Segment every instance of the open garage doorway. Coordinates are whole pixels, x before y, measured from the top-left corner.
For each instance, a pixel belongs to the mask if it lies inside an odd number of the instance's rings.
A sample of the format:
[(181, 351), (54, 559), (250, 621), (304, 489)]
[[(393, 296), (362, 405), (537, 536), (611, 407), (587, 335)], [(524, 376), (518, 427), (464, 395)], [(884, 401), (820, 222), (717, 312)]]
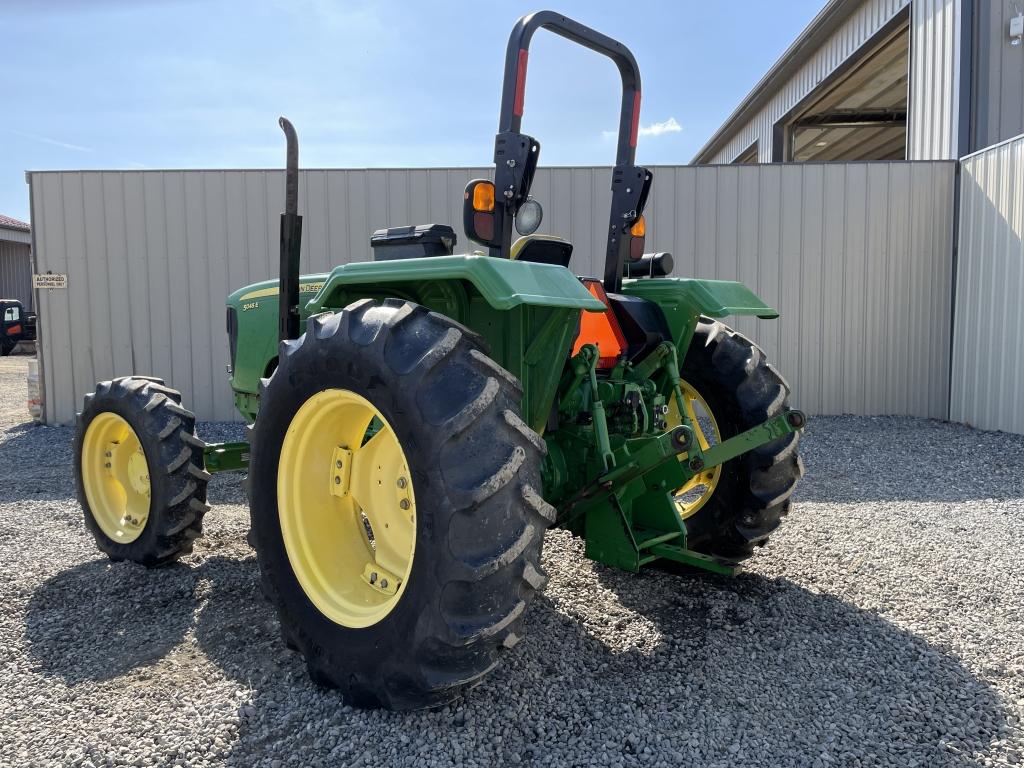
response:
[(777, 161), (804, 162), (902, 160), (906, 158), (906, 136), (909, 72), (909, 21), (905, 16), (866, 44), (862, 52), (810, 94), (776, 126), (776, 140), (773, 153)]

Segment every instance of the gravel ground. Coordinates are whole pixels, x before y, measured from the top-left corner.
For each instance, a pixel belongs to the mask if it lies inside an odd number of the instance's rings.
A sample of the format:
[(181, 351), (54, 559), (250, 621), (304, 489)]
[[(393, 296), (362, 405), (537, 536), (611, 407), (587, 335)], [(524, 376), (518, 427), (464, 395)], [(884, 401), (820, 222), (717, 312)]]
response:
[[(552, 581), (528, 614), (528, 636), (488, 680), (451, 709), (407, 715), (353, 710), (336, 694), (312, 686), (299, 659), (280, 642), (275, 618), (259, 594), (254, 556), (244, 543), (247, 515), (237, 478), (217, 478), (209, 491), (215, 504), (194, 555), (172, 568), (152, 572), (130, 564), (111, 564), (99, 556), (81, 523), (71, 473), (70, 429), (25, 424), (25, 358), (0, 358), (0, 762), (4, 765), (516, 765), (885, 766), (1014, 765), (1024, 763), (1024, 471), (1024, 438), (930, 421), (900, 418), (820, 418), (812, 420), (803, 446), (808, 473), (786, 526), (738, 579), (620, 574), (584, 560), (579, 543), (559, 531), (548, 535), (544, 556)], [(233, 425), (203, 425), (207, 440), (238, 434)]]

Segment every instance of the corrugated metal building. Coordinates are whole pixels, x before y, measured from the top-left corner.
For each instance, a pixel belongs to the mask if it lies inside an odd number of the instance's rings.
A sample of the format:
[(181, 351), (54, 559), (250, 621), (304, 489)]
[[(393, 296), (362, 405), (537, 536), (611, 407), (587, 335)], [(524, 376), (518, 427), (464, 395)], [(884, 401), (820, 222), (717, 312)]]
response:
[[(741, 280), (784, 311), (781, 321), (740, 320), (736, 325), (751, 334), (790, 380), (799, 406), (811, 413), (907, 414), (945, 418), (947, 408), (951, 274), (945, 266), (952, 246), (954, 162), (727, 167), (653, 167), (655, 182), (648, 210), (648, 244), (674, 253), (677, 275)], [(283, 173), (276, 171), (143, 171), (139, 172), (42, 172), (30, 174), (38, 270), (68, 274), (68, 289), (40, 292), (40, 345), (47, 422), (67, 423), (97, 380), (135, 372), (160, 375), (182, 392), (201, 418), (235, 418), (224, 370), (229, 357), (224, 325), (224, 298), (235, 287), (277, 275), (278, 215), (283, 203)], [(301, 174), (300, 202), (304, 220), (302, 271), (324, 271), (337, 264), (370, 258), (369, 234), (379, 226), (438, 221), (454, 224), (463, 250), (471, 247), (460, 230), (462, 193), (470, 178), (487, 176), (488, 168), (416, 170), (308, 170)], [(600, 275), (603, 267), (603, 236), (610, 199), (610, 168), (539, 169), (532, 193), (546, 208), (544, 231), (568, 238), (575, 246), (572, 268), (579, 274)], [(886, 307), (900, 320), (900, 333), (890, 334)], [(867, 343), (885, 336), (887, 345)]]
[[(794, 401), (811, 413), (900, 414), (957, 419), (985, 427), (1024, 431), (1022, 277), (1024, 139), (966, 158), (959, 174), (961, 153), (1024, 132), (1024, 49), (1008, 36), (1015, 0), (832, 0), (697, 156), (696, 165), (657, 167), (648, 216), (648, 246), (673, 252), (678, 275), (742, 280), (784, 312), (779, 322), (739, 321), (793, 383)], [(229, 290), (275, 275), (284, 175), (279, 171), (30, 172), (36, 270), (68, 274), (67, 289), (40, 293), (40, 355), (47, 422), (67, 423), (97, 380), (134, 372), (160, 375), (175, 385), (202, 419), (234, 418), (223, 366), (228, 358), (223, 301)], [(369, 233), (378, 227), (438, 221), (459, 227), (463, 187), (470, 178), (490, 175), (490, 168), (303, 171), (300, 200), (305, 226), (302, 269), (307, 273), (370, 258)], [(575, 272), (598, 275), (610, 196), (608, 167), (540, 169), (532, 192), (547, 210), (543, 230), (573, 241)], [(459, 230), (461, 249), (472, 248)]]
[(974, 57), (975, 66), (972, 84), (974, 111), (971, 139), (971, 150), (976, 150), (995, 144), (1024, 132), (1024, 46), (1018, 37), (1016, 46), (1008, 36), (1010, 21), (1020, 16), (1024, 6), (1019, 0), (975, 0), (977, 7), (975, 19), (975, 34), (980, 43)]
[(31, 233), (29, 224), (0, 214), (0, 298), (17, 299), (29, 310), (33, 310), (32, 268), (31, 263)]
[(831, 0), (696, 155), (694, 163), (908, 160), (953, 159), (1024, 132), (1024, 47), (1010, 35), (1010, 20), (1021, 13), (1020, 0)]
[(962, 159), (959, 254), (957, 276), (957, 296), (954, 335), (950, 418), (980, 427), (1024, 433), (1024, 303), (1021, 299), (1024, 294), (1024, 135)]
[(1024, 324), (1019, 297), (1024, 290), (1024, 254), (1021, 250), (1024, 164), (1024, 8), (1020, 0), (831, 0), (695, 156), (697, 164), (844, 162), (904, 159), (913, 161), (962, 158), (962, 173), (955, 178), (953, 217), (959, 240), (939, 268), (954, 276), (950, 418), (985, 428), (1024, 432)]

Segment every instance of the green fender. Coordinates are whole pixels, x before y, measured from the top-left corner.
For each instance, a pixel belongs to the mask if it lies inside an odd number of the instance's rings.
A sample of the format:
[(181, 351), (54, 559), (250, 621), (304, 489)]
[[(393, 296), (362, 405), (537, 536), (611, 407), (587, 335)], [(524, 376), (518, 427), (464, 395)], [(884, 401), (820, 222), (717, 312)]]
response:
[[(604, 305), (590, 294), (566, 267), (498, 259), (481, 255), (456, 255), (344, 264), (328, 274), (301, 277), (302, 319), (319, 312), (337, 310), (363, 298), (409, 300), (445, 315), (481, 334), (488, 341), (493, 359), (521, 380), (524, 391), (523, 415), (528, 424), (539, 432), (543, 429), (564, 363), (569, 355), (579, 314), (583, 310), (604, 311)], [(249, 421), (257, 414), (259, 379), (273, 368), (277, 352), (278, 281), (272, 279), (238, 290), (228, 298), (237, 322), (237, 349), (231, 379), (237, 409)]]
[(487, 340), (493, 359), (519, 379), (523, 387), (523, 418), (534, 431), (543, 431), (564, 364), (570, 352), (580, 311), (605, 311), (605, 306), (588, 292), (570, 270), (562, 266), (493, 258), (485, 255), (454, 255), (434, 257), (345, 264), (334, 269), (317, 295), (305, 307), (306, 314), (343, 307), (359, 298), (397, 298), (412, 301), (448, 316), (480, 334)]
[(764, 319), (774, 319), (780, 316), (778, 311), (767, 304), (742, 283), (733, 281), (695, 279), (690, 278), (643, 278), (623, 281), (622, 293), (644, 298), (657, 303), (663, 310), (673, 337), (681, 356), (686, 354), (700, 315), (718, 319), (730, 316), (754, 316)]
[(426, 258), (350, 263), (334, 268), (319, 293), (306, 305), (309, 312), (337, 305), (335, 298), (339, 293), (351, 293), (354, 286), (382, 286), (390, 284), (419, 284), (442, 281), (464, 281), (472, 285), (491, 307), (497, 310), (508, 310), (524, 305), (604, 311), (604, 306), (588, 292), (569, 270), (561, 266), (499, 259), (483, 255), (453, 255)]

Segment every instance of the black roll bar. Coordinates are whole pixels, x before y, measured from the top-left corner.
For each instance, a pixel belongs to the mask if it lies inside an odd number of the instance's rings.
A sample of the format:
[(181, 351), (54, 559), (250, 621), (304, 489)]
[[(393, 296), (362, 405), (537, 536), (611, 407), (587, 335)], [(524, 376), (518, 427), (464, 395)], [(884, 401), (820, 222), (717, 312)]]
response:
[(528, 196), (539, 147), (533, 139), (521, 134), (529, 46), (534, 33), (542, 28), (608, 57), (616, 64), (623, 82), (615, 167), (612, 176), (612, 197), (604, 271), (604, 286), (608, 292), (620, 290), (623, 271), (630, 254), (630, 228), (642, 213), (651, 184), (651, 171), (634, 165), (638, 130), (641, 92), (641, 81), (637, 61), (625, 45), (561, 14), (550, 11), (540, 11), (522, 17), (513, 28), (507, 46), (498, 133), (495, 144), (495, 190), (500, 206), (495, 210), (498, 239), (490, 248), (491, 256), (510, 258), (514, 213)]
[(519, 133), (523, 111), (529, 47), (534, 31), (543, 28), (608, 57), (616, 64), (622, 78), (622, 96), (616, 161), (616, 165), (632, 165), (634, 161), (638, 125), (641, 85), (639, 69), (635, 58), (625, 45), (561, 14), (550, 11), (540, 11), (522, 17), (513, 28), (507, 46), (498, 133)]

